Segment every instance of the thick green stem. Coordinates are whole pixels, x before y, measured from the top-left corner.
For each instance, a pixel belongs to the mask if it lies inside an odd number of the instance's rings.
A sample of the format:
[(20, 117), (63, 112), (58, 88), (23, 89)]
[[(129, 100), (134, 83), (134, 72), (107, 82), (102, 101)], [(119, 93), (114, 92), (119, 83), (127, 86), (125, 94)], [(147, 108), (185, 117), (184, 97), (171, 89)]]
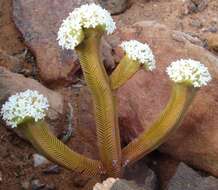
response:
[(26, 123), (19, 126), (18, 130), (20, 130), (31, 143), (39, 152), (50, 160), (70, 170), (76, 171), (84, 174), (87, 175), (93, 176), (94, 175), (101, 174), (103, 171), (103, 167), (100, 161), (90, 159), (73, 151), (64, 144), (52, 134), (53, 133), (49, 131), (47, 124), (43, 121), (36, 122), (30, 121), (31, 122), (26, 122)]
[(141, 65), (136, 61), (129, 59), (127, 55), (125, 55), (121, 60), (117, 67), (116, 68), (113, 72), (110, 77), (111, 83), (111, 87), (113, 90), (117, 89), (124, 84), (129, 79), (139, 70)]
[(110, 87), (110, 83), (104, 67), (100, 60), (99, 51), (100, 40), (102, 35), (101, 32), (96, 29), (84, 29), (85, 39), (76, 49), (80, 59), (80, 62), (86, 82), (91, 92), (93, 100), (94, 106), (95, 115), (97, 132), (97, 136), (100, 155), (101, 160), (108, 173), (109, 176), (113, 176), (115, 177), (120, 175), (121, 165), (121, 149), (119, 131), (118, 126), (116, 122), (116, 111), (112, 92)]
[(193, 87), (182, 84), (174, 84), (172, 91), (171, 97), (165, 109), (162, 113), (158, 119), (148, 130), (144, 132), (135, 139), (122, 150), (122, 162), (123, 166), (125, 166), (134, 162), (155, 149), (167, 138), (172, 131), (178, 127), (186, 112), (188, 108), (191, 103), (196, 91)]

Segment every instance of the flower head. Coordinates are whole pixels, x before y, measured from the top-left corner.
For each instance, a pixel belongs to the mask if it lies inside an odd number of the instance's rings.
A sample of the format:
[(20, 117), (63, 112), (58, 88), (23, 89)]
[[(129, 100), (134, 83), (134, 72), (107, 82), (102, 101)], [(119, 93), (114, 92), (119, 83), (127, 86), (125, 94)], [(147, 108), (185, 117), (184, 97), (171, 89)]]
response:
[(95, 28), (100, 26), (101, 28), (107, 32), (107, 34), (111, 34), (115, 29), (116, 28), (115, 23), (112, 18), (109, 12), (98, 5), (97, 5), (93, 3), (91, 4), (87, 4), (83, 5), (80, 7), (73, 10), (69, 15), (63, 22), (58, 32), (58, 36), (57, 41), (58, 39), (59, 45), (63, 48), (69, 49), (73, 49), (78, 45), (80, 44), (84, 37), (83, 30), (83, 29), (88, 28)]
[(180, 83), (184, 83), (192, 85), (195, 87), (199, 87), (207, 85), (208, 82), (212, 79), (207, 67), (206, 67), (198, 61), (197, 61), (190, 59), (182, 59), (171, 63), (171, 65), (167, 67), (166, 71), (171, 79), (175, 82)]
[(13, 128), (17, 127), (17, 125), (21, 124), (25, 119), (30, 118), (36, 121), (43, 119), (45, 116), (45, 112), (48, 108), (49, 106), (47, 98), (37, 92), (38, 91), (27, 90), (26, 91), (18, 93), (9, 97), (8, 101), (2, 106), (1, 110), (1, 114), (7, 125), (11, 126)]
[(137, 61), (141, 64), (143, 64), (146, 68), (146, 69), (151, 71), (152, 70), (156, 68), (155, 63), (155, 59), (151, 49), (150, 49), (149, 45), (145, 43), (145, 44), (139, 42), (135, 40), (131, 40), (129, 41), (125, 41), (121, 43), (121, 47), (125, 52), (129, 58), (135, 61)]

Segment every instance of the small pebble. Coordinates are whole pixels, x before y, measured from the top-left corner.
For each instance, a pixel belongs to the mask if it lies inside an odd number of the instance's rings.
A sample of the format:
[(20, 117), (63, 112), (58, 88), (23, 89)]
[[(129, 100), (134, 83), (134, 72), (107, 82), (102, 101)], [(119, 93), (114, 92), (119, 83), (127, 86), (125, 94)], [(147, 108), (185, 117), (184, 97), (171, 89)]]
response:
[(218, 31), (218, 27), (216, 26), (211, 26), (208, 28), (208, 32), (215, 33)]
[(203, 27), (203, 25), (200, 20), (192, 20), (190, 24), (192, 27), (197, 28), (199, 29)]
[(36, 179), (32, 181), (31, 184), (31, 190), (40, 190), (44, 188), (45, 186), (45, 184), (43, 184), (37, 179)]
[(3, 176), (1, 170), (0, 173), (0, 184), (3, 180)]
[(28, 190), (30, 185), (29, 181), (25, 181), (21, 183), (21, 186), (23, 190)]
[(50, 166), (45, 170), (42, 172), (45, 174), (59, 174), (61, 170), (59, 166), (57, 165), (53, 165), (51, 166)]
[(38, 167), (49, 163), (49, 162), (44, 156), (37, 154), (33, 154), (34, 167)]
[(51, 184), (52, 185), (46, 185), (46, 187), (42, 190), (56, 190), (56, 189), (55, 185)]

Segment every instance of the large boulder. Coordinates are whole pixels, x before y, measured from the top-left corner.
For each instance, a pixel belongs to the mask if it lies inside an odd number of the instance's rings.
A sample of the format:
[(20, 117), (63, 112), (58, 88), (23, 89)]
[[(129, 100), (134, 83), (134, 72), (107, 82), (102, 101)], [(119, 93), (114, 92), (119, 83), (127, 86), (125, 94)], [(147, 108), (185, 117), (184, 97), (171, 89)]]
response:
[(154, 22), (139, 22), (132, 26), (124, 28), (117, 32), (111, 40), (111, 44), (115, 51), (118, 58), (122, 58), (122, 52), (118, 46), (119, 43), (124, 40), (135, 39), (143, 42), (147, 42), (151, 47), (156, 58), (157, 64), (157, 69), (152, 72), (146, 72), (143, 70), (138, 71), (127, 83), (118, 90), (119, 110), (119, 118), (122, 138), (127, 142), (131, 141), (140, 134), (143, 130), (147, 130), (152, 122), (157, 118), (159, 114), (164, 108), (169, 98), (171, 90), (171, 83), (165, 71), (166, 68), (171, 62), (181, 58), (192, 58), (200, 61), (208, 67), (213, 79), (208, 86), (202, 88), (198, 93), (193, 103), (180, 128), (170, 136), (170, 138), (158, 149), (171, 155), (175, 158), (210, 172), (218, 177), (218, 130), (217, 126), (218, 118), (218, 59), (212, 54), (202, 47), (194, 44), (197, 40), (184, 33), (171, 30), (164, 26)]
[(201, 176), (198, 172), (189, 167), (183, 163), (180, 163), (175, 174), (171, 179), (170, 181), (167, 189), (170, 190), (212, 190), (217, 190), (218, 186), (218, 179), (214, 177), (210, 176), (206, 177)]
[[(16, 25), (19, 30), (23, 36), (25, 42), (30, 49), (36, 57), (37, 65), (39, 72), (40, 77), (45, 84), (54, 87), (65, 84), (71, 83), (73, 80), (74, 74), (80, 67), (78, 63), (78, 59), (76, 54), (74, 51), (62, 50), (59, 46), (57, 40), (57, 33), (60, 26), (62, 22), (74, 8), (78, 7), (82, 4), (93, 2), (96, 2), (93, 0), (85, 0), (81, 1), (63, 0), (62, 1), (56, 0), (45, 0), (40, 2), (32, 0), (13, 0), (13, 18)], [(103, 60), (106, 65), (111, 64), (113, 65), (113, 59), (110, 53), (111, 49), (105, 40), (104, 40), (101, 47), (104, 51), (103, 56)]]

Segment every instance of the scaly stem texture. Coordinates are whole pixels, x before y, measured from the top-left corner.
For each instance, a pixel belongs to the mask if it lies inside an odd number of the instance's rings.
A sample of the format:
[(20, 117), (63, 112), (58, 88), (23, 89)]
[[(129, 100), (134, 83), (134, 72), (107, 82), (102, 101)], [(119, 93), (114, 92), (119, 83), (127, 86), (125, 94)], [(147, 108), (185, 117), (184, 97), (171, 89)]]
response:
[(117, 123), (115, 106), (112, 92), (110, 86), (109, 79), (107, 75), (104, 67), (100, 60), (99, 49), (100, 41), (102, 34), (99, 30), (95, 29), (84, 29), (85, 35), (85, 39), (76, 49), (80, 59), (80, 62), (86, 82), (91, 92), (93, 101), (95, 114), (97, 133), (97, 137), (101, 161), (106, 169), (109, 176), (115, 177), (120, 175), (121, 165), (121, 149), (119, 131)]
[(122, 150), (122, 159), (123, 167), (134, 162), (155, 149), (167, 138), (172, 131), (178, 127), (186, 112), (188, 108), (191, 103), (196, 91), (193, 87), (182, 84), (174, 84), (172, 91), (171, 97), (165, 109), (162, 113), (158, 119), (148, 130), (144, 132), (135, 139)]
[(127, 82), (127, 80), (131, 78), (140, 68), (140, 63), (139, 63), (136, 61), (129, 59), (127, 55), (125, 55), (121, 60), (117, 67), (116, 68), (113, 72), (110, 77), (111, 83), (111, 87), (113, 90), (117, 89), (121, 86)]
[(64, 144), (52, 134), (53, 133), (49, 131), (47, 124), (43, 121), (35, 122), (31, 121), (33, 122), (27, 122), (23, 124), (18, 128), (39, 152), (50, 160), (70, 170), (76, 171), (90, 176), (101, 174), (103, 171), (103, 167), (100, 161), (93, 160), (88, 158), (73, 151)]

